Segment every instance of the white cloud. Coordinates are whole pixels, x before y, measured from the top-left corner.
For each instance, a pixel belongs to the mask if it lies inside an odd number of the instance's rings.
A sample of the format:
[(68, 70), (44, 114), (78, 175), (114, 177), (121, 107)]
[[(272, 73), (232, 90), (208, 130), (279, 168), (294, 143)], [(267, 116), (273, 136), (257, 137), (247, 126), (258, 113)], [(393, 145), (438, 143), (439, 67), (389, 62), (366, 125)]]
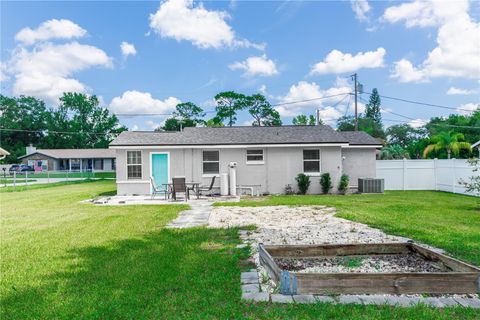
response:
[(142, 92), (134, 90), (124, 91), (121, 96), (113, 98), (109, 107), (111, 111), (115, 113), (128, 114), (168, 114), (174, 111), (177, 104), (181, 103), (181, 101), (174, 97), (169, 97), (164, 100), (154, 99), (151, 94), (147, 92)]
[(205, 8), (202, 3), (194, 6), (193, 0), (167, 0), (162, 2), (156, 13), (150, 15), (150, 27), (163, 38), (173, 38), (179, 41), (185, 40), (191, 42), (196, 46), (202, 48), (243, 47), (253, 47), (259, 49), (263, 49), (264, 45), (255, 44), (245, 39), (238, 39), (234, 31), (226, 21), (229, 17), (228, 13), (221, 11), (210, 11)]
[[(404, 22), (407, 28), (416, 27), (439, 27), (436, 40), (437, 45), (420, 65), (414, 66), (409, 60), (401, 59), (403, 68), (395, 71), (391, 76), (405, 82), (418, 82), (427, 81), (432, 78), (447, 77), (471, 78), (476, 79), (480, 77), (480, 23), (473, 20), (469, 13), (469, 4), (467, 0), (453, 1), (416, 0), (416, 1), (387, 8), (382, 19), (391, 23)], [(403, 75), (402, 70), (408, 74)]]
[(136, 124), (134, 124), (130, 129), (130, 131), (138, 131), (139, 130), (139, 126)]
[(403, 59), (394, 63), (394, 70), (390, 77), (397, 78), (401, 82), (423, 82), (427, 81), (425, 76), (425, 72), (423, 70), (419, 70), (413, 66), (411, 62), (405, 59)]
[(349, 53), (343, 53), (338, 50), (332, 50), (323, 61), (315, 64), (309, 74), (327, 74), (331, 73), (338, 74), (356, 71), (363, 68), (378, 68), (384, 66), (384, 58), (386, 51), (385, 49), (380, 47), (376, 51), (360, 52), (354, 56)]
[(163, 124), (155, 122), (151, 120), (147, 120), (145, 123), (150, 129), (154, 130), (161, 126)]
[(428, 121), (423, 119), (414, 119), (416, 120), (411, 120), (408, 124), (413, 128), (419, 128), (425, 125)]
[(468, 95), (475, 94), (479, 91), (478, 90), (468, 89), (459, 88), (455, 87), (450, 87), (447, 92), (447, 95)]
[[(344, 85), (343, 81), (337, 81), (335, 86), (325, 90), (321, 89), (319, 85), (314, 82), (301, 81), (296, 84), (291, 86), (289, 90), (285, 95), (278, 98), (280, 104), (308, 100), (304, 102), (294, 103), (277, 106), (276, 109), (282, 117), (292, 117), (301, 114), (315, 114), (315, 109), (320, 108), (320, 116), (325, 123), (330, 124), (334, 124), (339, 117), (343, 116), (346, 112), (347, 104), (349, 99), (344, 97), (352, 90), (349, 86), (342, 86)], [(325, 98), (333, 95), (340, 95), (335, 97)]]
[(472, 103), (466, 103), (468, 104), (464, 104), (460, 105), (457, 109), (457, 112), (462, 115), (471, 115), (474, 111), (479, 110), (480, 110), (480, 104)]
[(13, 51), (11, 59), (6, 64), (6, 68), (7, 72), (13, 75), (15, 79), (13, 86), (13, 95), (29, 95), (38, 97), (53, 103), (57, 102), (59, 97), (65, 92), (80, 92), (84, 93), (89, 92), (88, 87), (76, 79), (72, 78), (74, 73), (96, 66), (111, 67), (112, 65), (111, 59), (104, 51), (93, 46), (80, 44), (76, 42), (66, 44), (58, 45), (47, 43), (36, 46), (31, 50), (22, 47), (18, 47)]
[(130, 55), (134, 56), (137, 52), (135, 47), (133, 44), (123, 41), (120, 46), (122, 53), (123, 56), (126, 57)]
[(275, 62), (272, 60), (267, 58), (265, 54), (261, 56), (255, 56), (247, 58), (245, 61), (240, 62), (236, 62), (228, 66), (232, 70), (245, 70), (244, 76), (271, 76), (275, 75), (279, 73), (276, 66)]
[(22, 29), (16, 34), (15, 39), (20, 42), (26, 45), (30, 45), (42, 41), (46, 41), (52, 39), (66, 39), (79, 38), (84, 36), (87, 31), (78, 25), (73, 22), (69, 20), (63, 19), (59, 20), (55, 19), (51, 19), (40, 24), (36, 29), (32, 29), (28, 27)]
[(0, 82), (4, 82), (8, 80), (10, 78), (7, 75), (6, 68), (7, 68), (6, 64), (0, 61)]
[(368, 18), (367, 14), (370, 12), (371, 8), (367, 0), (351, 0), (351, 5), (352, 9), (354, 12), (357, 19), (361, 21), (365, 21), (369, 19)]

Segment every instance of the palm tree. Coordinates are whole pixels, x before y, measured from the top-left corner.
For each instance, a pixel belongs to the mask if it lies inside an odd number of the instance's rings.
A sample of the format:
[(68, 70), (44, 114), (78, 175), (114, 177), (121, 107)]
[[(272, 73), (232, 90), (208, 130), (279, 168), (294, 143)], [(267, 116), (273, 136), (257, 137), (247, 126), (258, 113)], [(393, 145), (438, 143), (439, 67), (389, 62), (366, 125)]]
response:
[(410, 157), (408, 152), (399, 145), (398, 144), (394, 144), (387, 147), (384, 147), (381, 151), (379, 155), (379, 159), (382, 160), (388, 160), (405, 159), (403, 158), (409, 159)]
[(464, 135), (461, 133), (446, 132), (442, 132), (434, 136), (433, 136), (431, 140), (433, 143), (427, 146), (424, 150), (423, 154), (424, 158), (433, 151), (437, 151), (446, 150), (448, 155), (448, 159), (450, 159), (452, 153), (457, 156), (462, 149), (471, 151), (471, 144), (465, 141)]

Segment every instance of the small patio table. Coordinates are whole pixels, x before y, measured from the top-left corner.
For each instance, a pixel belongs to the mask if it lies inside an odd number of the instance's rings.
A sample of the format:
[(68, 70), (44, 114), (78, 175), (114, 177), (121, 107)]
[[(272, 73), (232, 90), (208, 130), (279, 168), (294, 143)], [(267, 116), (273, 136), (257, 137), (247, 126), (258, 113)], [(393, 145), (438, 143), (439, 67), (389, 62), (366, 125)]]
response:
[[(192, 189), (195, 193), (197, 201), (198, 200), (200, 196), (200, 191), (199, 189), (200, 183), (196, 182), (186, 182), (185, 185), (190, 186), (191, 186), (191, 191)], [(169, 190), (168, 194), (171, 194), (173, 187), (173, 183), (168, 183), (164, 184), (161, 185), (164, 185)]]

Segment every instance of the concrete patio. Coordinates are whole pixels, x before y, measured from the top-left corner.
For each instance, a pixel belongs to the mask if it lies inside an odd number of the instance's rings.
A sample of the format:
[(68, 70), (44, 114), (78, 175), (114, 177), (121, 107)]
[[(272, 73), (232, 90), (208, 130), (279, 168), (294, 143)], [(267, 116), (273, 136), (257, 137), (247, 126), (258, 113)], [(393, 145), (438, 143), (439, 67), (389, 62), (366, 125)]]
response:
[(96, 205), (109, 205), (113, 206), (118, 205), (160, 205), (183, 204), (188, 204), (191, 206), (196, 206), (197, 204), (219, 202), (227, 201), (230, 202), (236, 202), (240, 201), (240, 196), (214, 196), (210, 197), (202, 196), (198, 199), (194, 196), (191, 196), (186, 202), (184, 198), (180, 198), (176, 201), (171, 199), (165, 200), (164, 196), (157, 196), (153, 199), (148, 195), (142, 195), (124, 196), (116, 195), (114, 196), (103, 197), (96, 199), (90, 199), (85, 202), (92, 202)]

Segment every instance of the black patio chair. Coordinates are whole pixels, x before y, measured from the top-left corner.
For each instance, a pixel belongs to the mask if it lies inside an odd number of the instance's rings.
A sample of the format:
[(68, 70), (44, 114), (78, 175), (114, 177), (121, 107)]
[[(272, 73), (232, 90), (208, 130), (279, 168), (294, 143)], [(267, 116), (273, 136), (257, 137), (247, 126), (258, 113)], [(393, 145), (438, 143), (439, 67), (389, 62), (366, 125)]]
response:
[(186, 180), (185, 177), (181, 177), (176, 178), (172, 178), (172, 197), (176, 202), (177, 198), (177, 194), (180, 193), (184, 193), (185, 195), (185, 200), (186, 202), (189, 198), (189, 191), (186, 184)]
[(213, 176), (210, 184), (207, 188), (207, 186), (200, 186), (199, 188), (199, 192), (200, 194), (207, 193), (206, 196), (211, 196), (212, 194), (213, 187), (215, 182), (216, 176)]

